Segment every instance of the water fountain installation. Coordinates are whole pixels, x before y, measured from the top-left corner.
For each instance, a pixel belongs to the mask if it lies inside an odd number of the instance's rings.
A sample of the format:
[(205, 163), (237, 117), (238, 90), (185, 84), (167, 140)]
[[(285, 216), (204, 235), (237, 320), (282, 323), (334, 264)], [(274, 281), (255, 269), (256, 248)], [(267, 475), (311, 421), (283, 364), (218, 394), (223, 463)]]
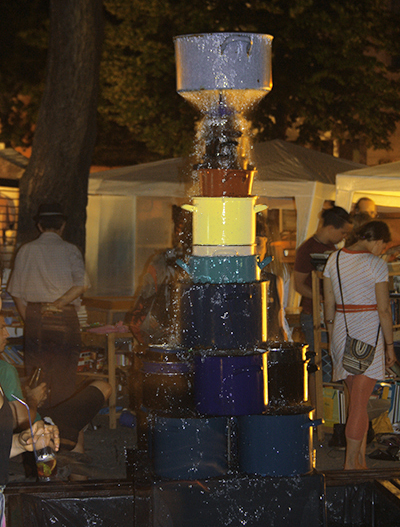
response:
[[(273, 525), (325, 525), (324, 478), (313, 473), (312, 429), (317, 423), (309, 418), (311, 407), (307, 405), (307, 345), (267, 341), (267, 282), (260, 280), (260, 271), (271, 259), (260, 262), (256, 252), (256, 215), (266, 208), (251, 193), (256, 170), (251, 161), (250, 123), (246, 120), (248, 113), (271, 89), (271, 35), (240, 33), (216, 33), (178, 36), (174, 38), (177, 70), (177, 91), (203, 114), (196, 136), (197, 159), (193, 169), (194, 191), (184, 208), (193, 214), (193, 244), (191, 256), (178, 262), (186, 276), (179, 282), (179, 342), (149, 346), (143, 354), (140, 366), (142, 398), (146, 424), (139, 436), (151, 467), (151, 477), (143, 480), (143, 485), (151, 485), (152, 525), (178, 526)], [(140, 489), (140, 476), (136, 482)]]

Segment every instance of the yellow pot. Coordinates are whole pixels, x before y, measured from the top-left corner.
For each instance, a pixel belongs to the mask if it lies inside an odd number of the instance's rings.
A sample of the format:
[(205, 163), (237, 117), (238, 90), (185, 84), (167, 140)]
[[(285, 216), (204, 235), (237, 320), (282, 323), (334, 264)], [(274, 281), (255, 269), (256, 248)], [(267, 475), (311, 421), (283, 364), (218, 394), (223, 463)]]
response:
[(249, 197), (199, 197), (193, 198), (193, 205), (184, 205), (181, 207), (193, 213), (193, 245), (252, 245), (255, 243), (256, 221), (256, 213), (266, 209), (266, 205), (256, 205), (257, 196)]

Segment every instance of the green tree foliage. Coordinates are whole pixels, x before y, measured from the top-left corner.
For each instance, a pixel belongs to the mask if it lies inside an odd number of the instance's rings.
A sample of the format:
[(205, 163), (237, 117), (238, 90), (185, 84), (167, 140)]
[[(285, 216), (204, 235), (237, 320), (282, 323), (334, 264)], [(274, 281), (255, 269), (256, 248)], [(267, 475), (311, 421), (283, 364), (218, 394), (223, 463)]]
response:
[(188, 151), (193, 137), (194, 122), (198, 115), (175, 92), (174, 48), (171, 41), (175, 35), (219, 31), (246, 31), (273, 34), (273, 70), (274, 88), (258, 107), (253, 119), (258, 139), (285, 138), (289, 128), (297, 126), (299, 143), (321, 146), (321, 137), (325, 132), (342, 143), (357, 140), (368, 146), (388, 148), (390, 135), (400, 117), (400, 105), (398, 73), (400, 19), (398, 13), (387, 10), (388, 2), (379, 0), (231, 0), (104, 0), (107, 19), (105, 48), (101, 71), (102, 101), (99, 109), (103, 118), (128, 128), (135, 139), (144, 143), (149, 150), (164, 157), (178, 155)]
[[(394, 0), (223, 0), (103, 0), (106, 25), (101, 71), (101, 86), (97, 151), (118, 146), (125, 152), (130, 149), (137, 162), (185, 154), (190, 151), (198, 113), (176, 93), (173, 37), (182, 34), (221, 31), (247, 31), (273, 34), (273, 90), (257, 107), (252, 117), (257, 140), (285, 139), (288, 130), (296, 125), (299, 143), (323, 148), (322, 135), (327, 134), (341, 143), (358, 141), (364, 145), (382, 148), (389, 147), (389, 138), (400, 118), (399, 76), (400, 54), (400, 16), (394, 9), (389, 10)], [(30, 140), (30, 126), (35, 117), (44, 78), (44, 55), (47, 29), (46, 0), (15, 0), (4, 4), (0, 21), (0, 37), (3, 43), (0, 47), (0, 140), (13, 145)], [(20, 92), (32, 95), (29, 108), (16, 97)], [(129, 156), (124, 156), (123, 162), (129, 162)], [(112, 164), (118, 164), (118, 159), (113, 158)]]
[(44, 0), (14, 0), (10, 2), (2, 2), (0, 20), (0, 141), (4, 142), (9, 146), (30, 145), (33, 135), (33, 126), (37, 118), (37, 114), (44, 85), (44, 71), (47, 51), (48, 29), (48, 2)]

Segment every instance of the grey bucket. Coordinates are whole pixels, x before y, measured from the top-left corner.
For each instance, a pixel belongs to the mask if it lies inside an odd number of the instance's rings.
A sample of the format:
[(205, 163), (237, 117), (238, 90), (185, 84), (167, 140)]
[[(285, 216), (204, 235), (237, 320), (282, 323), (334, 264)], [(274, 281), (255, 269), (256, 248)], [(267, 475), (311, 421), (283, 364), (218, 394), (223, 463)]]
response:
[(174, 37), (177, 74), (177, 92), (211, 90), (260, 90), (266, 93), (272, 89), (271, 60), (271, 45), (273, 37), (265, 34), (236, 32), (238, 33), (211, 33), (184, 35)]

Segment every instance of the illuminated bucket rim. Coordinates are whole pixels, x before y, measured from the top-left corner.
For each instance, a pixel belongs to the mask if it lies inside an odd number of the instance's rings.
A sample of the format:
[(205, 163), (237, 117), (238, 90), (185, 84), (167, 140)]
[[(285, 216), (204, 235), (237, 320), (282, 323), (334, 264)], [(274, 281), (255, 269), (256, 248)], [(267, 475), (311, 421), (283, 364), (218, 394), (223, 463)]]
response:
[(207, 256), (212, 257), (237, 256), (248, 256), (256, 254), (256, 244), (246, 245), (206, 245), (201, 244), (197, 245), (192, 245), (192, 255), (195, 256), (203, 257)]

